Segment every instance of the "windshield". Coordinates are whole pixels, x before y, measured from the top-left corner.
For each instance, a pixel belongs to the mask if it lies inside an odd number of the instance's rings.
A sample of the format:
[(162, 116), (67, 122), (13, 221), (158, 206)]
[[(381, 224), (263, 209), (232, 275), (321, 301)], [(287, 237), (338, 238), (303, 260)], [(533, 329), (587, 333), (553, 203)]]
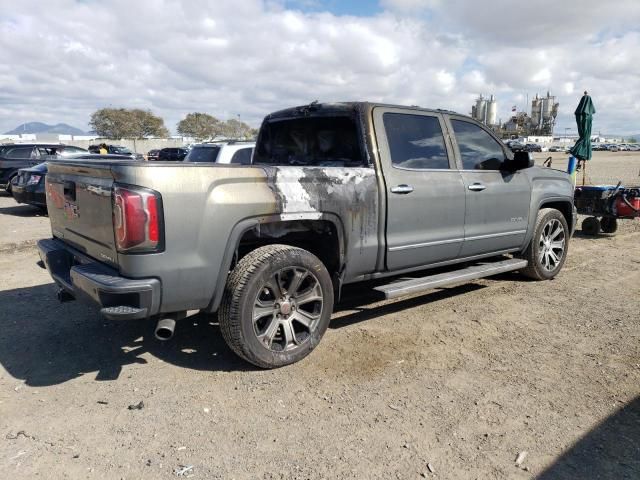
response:
[(335, 116), (333, 117), (309, 117), (280, 120), (274, 120), (263, 125), (256, 151), (254, 158), (254, 163), (279, 165), (321, 166), (326, 167), (362, 166), (363, 160), (359, 145), (357, 127), (353, 118), (345, 116)]
[(208, 147), (200, 146), (201, 147), (196, 146), (191, 149), (185, 158), (185, 161), (190, 162), (208, 162), (212, 163), (216, 161), (220, 148), (216, 146), (214, 147), (206, 146)]
[(125, 147), (115, 146), (113, 147), (112, 148), (112, 152), (109, 152), (115, 154), (128, 155), (132, 154), (131, 150)]

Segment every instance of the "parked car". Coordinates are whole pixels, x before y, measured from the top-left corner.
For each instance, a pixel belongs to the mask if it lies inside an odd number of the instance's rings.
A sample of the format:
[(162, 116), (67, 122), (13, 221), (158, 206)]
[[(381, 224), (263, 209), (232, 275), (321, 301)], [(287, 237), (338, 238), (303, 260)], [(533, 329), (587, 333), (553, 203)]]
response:
[(607, 151), (613, 152), (617, 152), (620, 151), (618, 145), (614, 144), (611, 144), (607, 145)]
[[(106, 146), (108, 154), (115, 155), (127, 156), (135, 160), (142, 160), (144, 159), (143, 155), (138, 153), (132, 152), (129, 148), (122, 146), (118, 145), (114, 145), (108, 144)], [(100, 154), (101, 145), (90, 145), (88, 148), (89, 152), (95, 154)]]
[(217, 142), (213, 143), (196, 144), (192, 146), (184, 160), (186, 162), (202, 162), (226, 164), (238, 164), (247, 165), (251, 164), (252, 157), (255, 144), (254, 142)]
[[(535, 280), (553, 279), (563, 268), (576, 219), (571, 178), (566, 172), (534, 166), (530, 152), (511, 152), (492, 131), (472, 118), (446, 111), (359, 102), (323, 104), (314, 103), (269, 114), (261, 126), (251, 165), (192, 165), (151, 162), (55, 162), (50, 165), (47, 180), (47, 202), (53, 238), (38, 241), (40, 257), (60, 289), (59, 299), (85, 298), (97, 304), (106, 319), (155, 319), (157, 339), (168, 339), (188, 310), (216, 313), (222, 335), (235, 354), (260, 367), (272, 368), (290, 364), (307, 356), (321, 340), (343, 285), (388, 277), (388, 283), (374, 286), (389, 299), (516, 269)], [(435, 274), (418, 271), (448, 267)]]
[(188, 150), (184, 148), (177, 148), (174, 147), (170, 148), (164, 148), (159, 151), (158, 157), (158, 161), (181, 161), (187, 156)]
[[(17, 203), (28, 204), (46, 209), (45, 178), (48, 171), (48, 164), (57, 161), (54, 157), (47, 161), (30, 168), (20, 169), (12, 181), (12, 186), (11, 193)], [(95, 155), (94, 154), (80, 154), (61, 156), (57, 159), (65, 159), (77, 161), (90, 160), (111, 161), (120, 160), (130, 160), (130, 156), (116, 155)]]
[(555, 145), (550, 147), (549, 147), (548, 151), (551, 152), (564, 152), (565, 148), (566, 147), (560, 146)]
[(529, 143), (525, 145), (525, 150), (529, 152), (542, 152), (542, 148), (540, 145), (533, 143)]
[(147, 154), (147, 160), (150, 161), (157, 161), (158, 159), (160, 150), (158, 149), (151, 149)]
[(12, 181), (17, 174), (19, 169), (34, 166), (44, 161), (55, 158), (61, 158), (80, 153), (86, 153), (87, 151), (81, 148), (62, 144), (8, 144), (0, 146), (0, 189), (4, 189), (11, 194), (12, 186)]
[(512, 140), (506, 142), (507, 147), (513, 152), (523, 151), (527, 151), (526, 149), (526, 145), (518, 141)]

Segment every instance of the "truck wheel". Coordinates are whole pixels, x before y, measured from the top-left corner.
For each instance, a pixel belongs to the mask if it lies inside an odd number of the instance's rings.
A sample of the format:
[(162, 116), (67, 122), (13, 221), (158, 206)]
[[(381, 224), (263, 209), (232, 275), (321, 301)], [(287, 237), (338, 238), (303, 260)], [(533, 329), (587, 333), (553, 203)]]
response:
[(566, 220), (560, 211), (554, 209), (546, 208), (539, 211), (536, 220), (533, 237), (522, 257), (528, 261), (528, 265), (522, 272), (525, 276), (537, 280), (546, 280), (551, 279), (557, 275), (565, 262), (568, 250), (569, 230)]
[(228, 277), (219, 313), (219, 324), (225, 341), (234, 352), (247, 361), (262, 368), (276, 368), (296, 362), (304, 358), (318, 345), (328, 326), (333, 307), (333, 286), (327, 269), (317, 257), (306, 250), (285, 245), (270, 245), (256, 249), (243, 257)]
[(587, 235), (596, 235), (600, 232), (601, 228), (601, 223), (597, 217), (588, 217), (583, 220), (582, 225), (582, 232)]
[(603, 233), (612, 234), (616, 232), (618, 227), (617, 219), (614, 217), (603, 217), (600, 222), (600, 225)]

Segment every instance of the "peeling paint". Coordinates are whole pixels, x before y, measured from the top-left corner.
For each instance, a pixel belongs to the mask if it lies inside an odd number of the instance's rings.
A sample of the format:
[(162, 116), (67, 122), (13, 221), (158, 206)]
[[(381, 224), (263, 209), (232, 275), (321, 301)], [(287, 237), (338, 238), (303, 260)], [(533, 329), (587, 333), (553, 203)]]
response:
[(275, 179), (275, 185), (282, 198), (282, 209), (283, 213), (295, 213), (312, 212), (316, 210), (311, 204), (311, 197), (307, 191), (303, 186), (301, 182), (305, 175), (304, 169), (300, 167), (293, 167), (289, 166), (285, 168), (278, 168)]

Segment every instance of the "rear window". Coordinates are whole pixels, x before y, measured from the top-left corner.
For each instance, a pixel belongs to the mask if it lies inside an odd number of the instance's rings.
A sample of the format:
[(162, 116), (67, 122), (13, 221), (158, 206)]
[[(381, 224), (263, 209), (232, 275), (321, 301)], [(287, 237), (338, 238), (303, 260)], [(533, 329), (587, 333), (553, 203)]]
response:
[(243, 148), (235, 152), (232, 158), (230, 163), (234, 164), (238, 164), (247, 165), (251, 164), (251, 160), (253, 148)]
[(342, 117), (310, 117), (271, 121), (263, 125), (254, 157), (254, 163), (258, 164), (312, 166), (332, 167), (359, 166), (363, 165), (363, 156), (360, 149), (358, 131), (354, 119), (344, 116)]
[(218, 154), (220, 150), (220, 147), (193, 147), (190, 151), (185, 158), (185, 161), (190, 162), (208, 162), (212, 163), (216, 161)]

